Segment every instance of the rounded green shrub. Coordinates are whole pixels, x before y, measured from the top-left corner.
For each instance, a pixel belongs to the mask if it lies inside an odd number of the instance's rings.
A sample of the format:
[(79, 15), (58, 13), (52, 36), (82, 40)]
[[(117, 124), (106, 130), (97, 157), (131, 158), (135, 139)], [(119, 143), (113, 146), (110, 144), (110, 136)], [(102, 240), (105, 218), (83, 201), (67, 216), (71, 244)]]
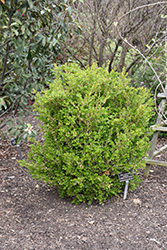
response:
[(59, 191), (61, 197), (72, 197), (75, 203), (97, 200), (101, 203), (105, 199), (118, 194), (122, 189), (125, 183), (120, 183), (118, 179), (118, 173), (132, 171), (134, 175), (134, 179), (130, 181), (131, 189), (135, 188), (139, 182), (139, 177), (136, 170), (146, 165), (144, 158), (149, 147), (147, 126), (152, 112), (152, 100), (147, 89), (130, 87), (129, 81), (123, 73), (118, 73), (114, 71), (108, 73), (106, 68), (99, 68), (95, 65), (85, 70), (80, 69), (77, 64), (68, 64), (61, 66), (55, 66), (55, 70), (56, 80), (50, 84), (50, 88), (36, 95), (36, 101), (34, 107), (40, 114), (39, 120), (43, 122), (44, 139), (44, 143), (39, 142), (34, 142), (28, 155), (28, 161), (24, 160), (20, 161), (21, 165), (28, 167), (30, 172), (33, 177), (58, 187)]

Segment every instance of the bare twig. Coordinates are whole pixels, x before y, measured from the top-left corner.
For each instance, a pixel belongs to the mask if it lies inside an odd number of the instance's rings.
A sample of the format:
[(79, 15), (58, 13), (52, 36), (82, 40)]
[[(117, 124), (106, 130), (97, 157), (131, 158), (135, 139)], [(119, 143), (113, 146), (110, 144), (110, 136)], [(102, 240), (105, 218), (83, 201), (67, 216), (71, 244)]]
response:
[(133, 61), (126, 69), (125, 71), (127, 74), (129, 70), (138, 62), (141, 57), (139, 56), (134, 60)]
[(0, 45), (0, 47), (2, 47), (8, 43), (9, 41), (10, 43), (10, 39), (8, 40), (4, 43)]
[(6, 126), (6, 122), (5, 122), (0, 125), (0, 129), (1, 129)]
[(67, 48), (66, 49), (72, 56), (73, 57), (80, 63), (83, 68), (85, 68), (85, 67), (81, 61)]
[(135, 8), (127, 12), (119, 18), (118, 23), (126, 16), (135, 11), (141, 9), (148, 7), (154, 6), (162, 4), (167, 4), (167, 1), (159, 1), (159, 2), (148, 4), (142, 5)]
[(143, 57), (150, 67), (154, 73), (157, 79), (161, 86), (166, 98), (167, 98), (167, 94), (158, 75), (152, 65), (148, 60), (139, 49), (138, 49), (129, 42), (128, 43), (127, 39), (124, 39), (120, 33), (119, 29), (118, 31), (120, 38), (132, 48), (136, 51)]
[(158, 81), (159, 82), (164, 93), (166, 98), (167, 98), (167, 94), (161, 81), (158, 75), (152, 65), (139, 49), (134, 46), (126, 39), (122, 36), (120, 31), (118, 27), (120, 22), (124, 17), (137, 10), (148, 7), (157, 5), (162, 4), (167, 4), (167, 1), (161, 1), (163, 2), (158, 2), (150, 4), (146, 4), (146, 5), (139, 6), (127, 12), (119, 18), (119, 19), (116, 25), (116, 28), (121, 39), (127, 44), (141, 55), (145, 60), (151, 69), (154, 73)]
[(0, 171), (5, 171), (9, 169), (7, 168), (2, 168), (4, 169), (0, 169)]

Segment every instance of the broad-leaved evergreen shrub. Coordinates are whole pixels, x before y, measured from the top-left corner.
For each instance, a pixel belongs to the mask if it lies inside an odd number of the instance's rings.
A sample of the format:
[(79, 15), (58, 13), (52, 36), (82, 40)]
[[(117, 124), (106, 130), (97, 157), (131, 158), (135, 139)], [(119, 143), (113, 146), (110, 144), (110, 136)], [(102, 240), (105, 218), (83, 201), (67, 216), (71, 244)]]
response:
[(137, 170), (145, 165), (144, 158), (149, 147), (147, 126), (152, 112), (152, 100), (147, 89), (130, 87), (129, 81), (123, 73), (112, 72), (108, 73), (106, 68), (99, 68), (95, 65), (85, 70), (80, 69), (77, 64), (68, 64), (61, 66), (55, 66), (55, 70), (56, 80), (50, 84), (50, 89), (44, 90), (42, 94), (38, 93), (36, 96), (35, 109), (40, 115), (39, 120), (43, 122), (44, 139), (44, 143), (39, 142), (34, 142), (28, 155), (28, 161), (22, 160), (20, 165), (28, 167), (32, 176), (49, 184), (57, 186), (61, 197), (72, 197), (75, 203), (97, 200), (101, 203), (105, 199), (117, 194), (121, 191), (125, 184), (118, 181), (118, 173), (132, 171), (134, 175), (134, 180), (130, 181), (131, 189), (135, 188), (139, 182), (139, 177), (137, 174)]

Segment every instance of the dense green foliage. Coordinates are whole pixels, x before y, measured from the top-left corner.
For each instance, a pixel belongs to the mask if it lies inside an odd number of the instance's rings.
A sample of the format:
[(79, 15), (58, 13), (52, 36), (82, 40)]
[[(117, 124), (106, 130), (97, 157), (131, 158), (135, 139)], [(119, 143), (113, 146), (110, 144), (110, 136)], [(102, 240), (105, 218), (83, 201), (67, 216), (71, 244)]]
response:
[(49, 0), (38, 1), (34, 0), (16, 0), (5, 0), (4, 3), (0, 0), (0, 114), (3, 115), (4, 111), (8, 108), (12, 115), (8, 124), (12, 134), (17, 140), (22, 140), (25, 135), (24, 131), (25, 127), (23, 122), (13, 124), (13, 113), (15, 115), (20, 113), (22, 117), (25, 110), (25, 106), (27, 106), (30, 98), (33, 98), (33, 89), (40, 90), (49, 80), (53, 78), (51, 71), (58, 55), (60, 52), (61, 44), (64, 40), (65, 36), (67, 32), (68, 24), (72, 23), (71, 12), (71, 5), (73, 1), (69, 2), (65, 0), (61, 0), (57, 1)]
[(40, 142), (34, 142), (28, 156), (28, 161), (20, 161), (21, 165), (29, 168), (30, 172), (34, 178), (41, 179), (51, 185), (57, 186), (61, 197), (72, 197), (74, 202), (78, 203), (88, 201), (89, 203), (97, 199), (100, 203), (105, 199), (113, 195), (117, 195), (122, 189), (124, 183), (119, 183), (117, 174), (121, 172), (133, 171), (134, 179), (131, 183), (131, 189), (135, 188), (140, 179), (137, 174), (137, 170), (145, 165), (143, 158), (146, 154), (149, 146), (147, 125), (150, 118), (152, 101), (149, 97), (149, 93), (147, 89), (141, 88), (137, 89), (129, 86), (129, 81), (123, 73), (118, 73), (113, 71), (109, 74), (105, 68), (99, 68), (95, 65), (85, 70), (81, 70), (76, 63), (59, 67), (55, 66), (55, 81), (49, 84), (50, 89), (44, 90), (42, 95), (38, 93), (36, 97), (35, 108), (40, 114), (39, 118), (45, 125), (41, 127), (45, 135), (44, 145)]

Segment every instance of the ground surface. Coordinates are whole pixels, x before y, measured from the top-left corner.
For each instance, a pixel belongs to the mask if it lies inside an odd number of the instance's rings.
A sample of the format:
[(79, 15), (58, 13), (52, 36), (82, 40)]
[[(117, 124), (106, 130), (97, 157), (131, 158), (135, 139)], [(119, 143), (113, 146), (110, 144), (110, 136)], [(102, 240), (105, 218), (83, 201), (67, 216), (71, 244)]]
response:
[[(143, 181), (135, 191), (129, 192), (126, 200), (122, 199), (123, 193), (118, 197), (114, 197), (100, 205), (94, 202), (92, 205), (84, 204), (76, 205), (71, 203), (71, 199), (61, 199), (56, 189), (45, 184), (41, 181), (37, 181), (32, 179), (26, 168), (21, 167), (16, 161), (19, 159), (16, 147), (11, 147), (9, 141), (1, 141), (0, 142), (0, 250), (49, 250), (53, 249), (68, 250), (74, 249), (77, 250), (137, 250), (167, 250), (167, 168), (158, 166), (152, 167), (149, 177)], [(25, 143), (21, 148), (23, 156), (25, 159), (28, 147)], [(162, 138), (158, 144), (166, 144), (167, 140)], [(167, 154), (165, 153), (158, 159), (166, 160)], [(36, 127), (36, 121), (31, 119), (31, 123)]]

